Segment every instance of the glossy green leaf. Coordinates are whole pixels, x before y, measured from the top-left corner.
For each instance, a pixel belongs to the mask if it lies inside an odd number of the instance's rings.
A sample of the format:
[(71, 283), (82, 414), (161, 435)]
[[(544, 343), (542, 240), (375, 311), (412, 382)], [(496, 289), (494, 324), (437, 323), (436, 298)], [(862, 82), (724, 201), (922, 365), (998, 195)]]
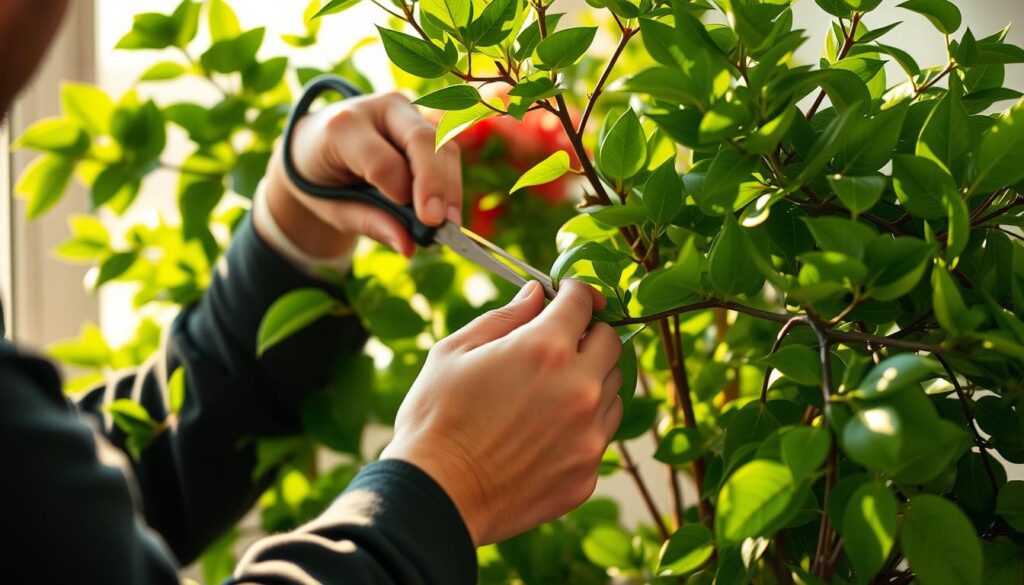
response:
[(873, 175), (856, 177), (839, 175), (828, 176), (829, 183), (833, 191), (846, 208), (850, 210), (854, 217), (872, 208), (879, 200), (888, 185), (888, 179), (881, 175)]
[(959, 29), (962, 21), (962, 16), (955, 4), (947, 0), (907, 0), (898, 6), (923, 15), (941, 32), (947, 34), (952, 34)]
[(584, 261), (617, 263), (621, 258), (604, 246), (595, 242), (585, 242), (579, 245), (568, 248), (560, 254), (552, 266), (550, 273), (552, 279), (556, 285), (569, 271), (577, 262)]
[(471, 4), (470, 0), (421, 0), (420, 5), (421, 10), (437, 18), (443, 23), (452, 27), (457, 28), (466, 26), (469, 22), (471, 11)]
[(982, 549), (974, 529), (967, 517), (952, 503), (938, 496), (927, 494), (919, 494), (911, 497), (903, 518), (900, 545), (918, 579), (922, 585), (974, 585), (982, 582)]
[(312, 17), (315, 19), (326, 15), (339, 13), (352, 7), (360, 3), (363, 0), (330, 0)]
[(442, 110), (463, 110), (475, 106), (481, 102), (481, 97), (476, 88), (470, 85), (455, 85), (446, 87), (423, 96), (412, 103), (430, 108)]
[(494, 108), (494, 103), (491, 108), (481, 103), (466, 109), (446, 111), (438, 124), (435, 146), (438, 150), (468, 128), (482, 120), (498, 115)]
[(932, 302), (936, 317), (940, 325), (949, 332), (956, 333), (960, 331), (962, 318), (968, 312), (960, 292), (951, 275), (945, 267), (937, 266), (932, 271)]
[(764, 283), (764, 277), (752, 257), (756, 252), (744, 228), (740, 227), (732, 215), (727, 215), (722, 229), (712, 246), (709, 256), (709, 277), (716, 291), (723, 296), (752, 295), (760, 291)]
[(809, 477), (824, 464), (832, 445), (830, 432), (824, 427), (804, 427), (795, 428), (783, 434), (781, 441), (781, 451), (783, 462), (788, 465), (794, 477), (798, 480)]
[(797, 490), (792, 473), (787, 465), (767, 460), (755, 460), (741, 467), (728, 478), (719, 495), (718, 507), (715, 519), (716, 535), (721, 543), (739, 543), (746, 539), (770, 534), (777, 529), (785, 518)]
[(765, 365), (775, 368), (785, 376), (802, 385), (813, 386), (821, 385), (821, 373), (820, 360), (818, 352), (806, 346), (800, 345), (786, 345), (775, 352), (761, 359)]
[(13, 145), (14, 149), (27, 148), (52, 153), (69, 157), (77, 157), (83, 155), (89, 149), (91, 141), (89, 136), (78, 123), (68, 119), (58, 118), (45, 118), (29, 127), (17, 140)]
[(487, 47), (501, 43), (514, 33), (513, 26), (516, 21), (517, 10), (520, 4), (519, 0), (494, 0), (485, 7), (479, 17), (472, 22), (467, 32), (467, 42), (481, 47)]
[(709, 168), (702, 187), (698, 192), (691, 192), (699, 207), (706, 213), (717, 215), (725, 215), (737, 209), (737, 202), (740, 198), (741, 185), (745, 182), (752, 180), (752, 175), (759, 165), (756, 158), (736, 151), (728, 147), (723, 147), (714, 158)]
[(676, 170), (674, 157), (671, 157), (651, 174), (646, 183), (643, 190), (643, 204), (652, 220), (664, 224), (671, 221), (683, 207), (683, 184), (679, 174)]
[(868, 582), (882, 568), (889, 556), (895, 540), (897, 525), (897, 502), (892, 493), (883, 485), (872, 481), (863, 485), (852, 494), (845, 509), (841, 532), (845, 543), (847, 555), (850, 558), (860, 582)]
[(234, 11), (225, 0), (210, 0), (207, 7), (208, 13), (208, 19), (211, 38), (213, 42), (234, 38), (240, 35), (242, 31), (238, 18)]
[(965, 175), (969, 155), (974, 151), (975, 135), (971, 120), (956, 90), (950, 90), (933, 109), (922, 130), (916, 146), (916, 155), (929, 159), (943, 167), (945, 171), (958, 179)]
[(88, 132), (95, 137), (110, 134), (110, 122), (114, 109), (114, 105), (112, 101), (103, 90), (91, 85), (66, 82), (61, 87), (61, 104), (63, 113), (71, 119), (77, 122)]
[(424, 78), (433, 78), (440, 77), (447, 73), (454, 62), (446, 56), (446, 53), (434, 45), (419, 38), (400, 32), (381, 27), (377, 27), (384, 47), (388, 57), (397, 67), (413, 75)]
[(563, 150), (559, 150), (536, 165), (523, 174), (509, 190), (510, 193), (514, 193), (519, 190), (525, 188), (548, 183), (557, 179), (565, 175), (570, 170), (570, 161), (568, 153)]
[(293, 290), (273, 303), (261, 321), (257, 337), (257, 354), (261, 355), (269, 349), (316, 321), (338, 309), (340, 305), (339, 301), (324, 290), (315, 288)]
[(933, 246), (927, 242), (909, 237), (892, 238), (886, 235), (879, 235), (868, 247), (865, 252), (865, 262), (869, 270), (869, 292), (873, 298), (883, 301), (893, 300), (906, 294), (918, 283), (925, 273), (927, 262), (933, 252)]
[(1017, 531), (1024, 533), (1024, 481), (1010, 481), (1003, 485), (1000, 490), (998, 495), (995, 512)]
[(934, 360), (923, 356), (911, 353), (903, 353), (884, 359), (867, 373), (856, 389), (850, 392), (850, 396), (858, 399), (871, 400), (885, 397), (893, 393), (915, 385), (936, 373), (937, 365)]
[(681, 576), (686, 575), (700, 568), (710, 558), (714, 551), (713, 535), (709, 529), (702, 525), (690, 523), (679, 529), (662, 545), (657, 568), (655, 572), (659, 577)]
[(35, 159), (25, 170), (14, 187), (15, 194), (26, 200), (26, 217), (31, 220), (38, 217), (50, 210), (63, 196), (71, 179), (76, 163), (72, 160), (55, 154), (46, 154)]
[(597, 163), (602, 172), (611, 179), (620, 182), (628, 179), (637, 174), (643, 167), (647, 158), (647, 140), (639, 120), (632, 109), (627, 109), (612, 126), (601, 142), (597, 155)]
[(215, 43), (205, 52), (200, 57), (200, 62), (204, 68), (210, 71), (221, 73), (232, 73), (241, 71), (254, 62), (264, 39), (265, 29), (261, 27), (246, 32), (234, 38), (223, 40)]
[(664, 463), (677, 465), (691, 462), (701, 455), (704, 449), (704, 442), (698, 430), (694, 428), (676, 427), (671, 429), (661, 438), (653, 458)]
[(576, 63), (588, 50), (594, 39), (597, 29), (593, 27), (577, 27), (560, 30), (551, 34), (537, 45), (535, 52), (539, 61), (538, 66), (542, 66), (548, 69), (560, 69), (568, 67)]
[(1024, 178), (1024, 99), (998, 118), (994, 124), (980, 138), (969, 175), (970, 179), (970, 194), (988, 192), (1004, 186), (1015, 184)]
[(581, 543), (583, 552), (590, 561), (599, 566), (607, 568), (625, 568), (631, 566), (632, 551), (630, 535), (616, 525), (600, 524), (592, 529), (584, 535)]

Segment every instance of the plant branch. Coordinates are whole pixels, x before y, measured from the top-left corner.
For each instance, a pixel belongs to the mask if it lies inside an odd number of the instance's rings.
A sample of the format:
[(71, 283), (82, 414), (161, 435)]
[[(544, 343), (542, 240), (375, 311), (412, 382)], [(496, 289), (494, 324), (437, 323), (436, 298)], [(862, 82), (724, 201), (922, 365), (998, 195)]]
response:
[(1003, 207), (977, 219), (974, 223), (974, 225), (980, 225), (1004, 215), (1014, 208), (1024, 205), (1024, 197), (1018, 195), (1017, 199)]
[[(856, 43), (855, 37), (857, 29), (863, 14), (859, 13), (854, 13), (851, 19), (851, 23), (850, 28), (844, 39), (844, 43), (840, 51), (837, 56), (837, 62), (845, 58)], [(806, 115), (806, 119), (812, 119), (822, 104), (826, 94), (823, 88), (819, 93), (812, 106)]]
[(949, 378), (958, 397), (958, 401), (963, 412), (966, 426), (973, 437), (975, 443), (979, 449), (994, 495), (999, 492), (999, 483), (989, 460), (990, 457), (987, 452), (987, 443), (981, 436), (970, 408), (969, 401), (954, 372), (946, 360), (938, 355), (933, 356), (939, 361)]
[(650, 514), (663, 540), (668, 540), (670, 534), (645, 482), (640, 474), (638, 469), (627, 448), (625, 442), (619, 440), (617, 447), (622, 455), (625, 463), (625, 469), (633, 479)]
[(950, 62), (937, 76), (926, 83), (915, 87), (914, 96), (916, 97), (933, 87), (940, 81), (946, 77), (957, 68), (956, 62)]
[(614, 67), (630, 40), (636, 33), (638, 29), (626, 29), (620, 24), (622, 35), (616, 47), (598, 81), (592, 93), (584, 111), (577, 132), (581, 137), (584, 133), (588, 122), (606, 83)]

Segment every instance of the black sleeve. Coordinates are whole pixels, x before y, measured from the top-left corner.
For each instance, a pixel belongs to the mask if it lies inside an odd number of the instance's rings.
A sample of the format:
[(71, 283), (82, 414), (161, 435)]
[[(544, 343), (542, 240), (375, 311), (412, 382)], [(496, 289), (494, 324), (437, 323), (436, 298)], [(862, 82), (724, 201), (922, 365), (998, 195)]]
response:
[[(256, 332), (263, 313), (277, 297), (298, 287), (325, 285), (298, 272), (260, 240), (247, 219), (200, 303), (183, 311), (175, 321), (163, 349), (146, 366), (84, 396), (77, 406), (82, 418), (76, 418), (62, 394), (56, 370), (45, 361), (20, 354), (9, 344), (0, 342), (0, 452), (6, 471), (0, 486), (0, 580), (21, 583), (177, 583), (176, 563), (188, 563), (250, 508), (264, 486), (250, 478), (256, 460), (252, 439), (299, 432), (302, 399), (325, 383), (330, 364), (339, 352), (357, 352), (366, 337), (356, 317), (327, 317), (255, 359)], [(384, 461), (367, 467), (328, 512), (302, 530), (258, 543), (238, 571), (239, 578), (251, 583), (294, 583), (296, 571), (307, 572), (328, 583), (472, 583), (475, 579), (475, 555), (464, 525), (447, 495), (426, 475), (408, 464)], [(133, 462), (123, 454), (126, 438), (103, 407), (119, 397), (139, 401), (154, 419), (171, 421), (169, 427)], [(176, 369), (183, 368), (186, 384), (185, 400), (178, 417), (169, 417), (167, 380)]]
[(426, 474), (411, 464), (394, 460), (383, 460), (365, 467), (336, 502), (318, 518), (294, 532), (265, 538), (253, 545), (241, 560), (229, 585), (257, 584), (302, 585), (309, 583), (335, 584), (424, 585), (470, 585), (476, 582), (476, 556), (470, 536), (456, 508), (445, 492)]

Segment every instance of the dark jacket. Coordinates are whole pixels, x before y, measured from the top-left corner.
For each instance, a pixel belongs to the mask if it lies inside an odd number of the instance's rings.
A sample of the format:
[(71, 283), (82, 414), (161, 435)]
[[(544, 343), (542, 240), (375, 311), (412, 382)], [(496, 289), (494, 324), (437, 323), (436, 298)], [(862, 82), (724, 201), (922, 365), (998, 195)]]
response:
[[(330, 362), (341, 352), (358, 352), (366, 337), (357, 317), (327, 317), (256, 358), (255, 345), (259, 319), (274, 300), (294, 288), (315, 286), (341, 293), (300, 273), (265, 244), (246, 219), (202, 300), (179, 314), (161, 351), (143, 367), (89, 392), (75, 405), (62, 394), (58, 373), (48, 361), (20, 353), (11, 343), (0, 342), (0, 557), (0, 583), (66, 584), (177, 583), (176, 566), (190, 562), (251, 508), (264, 486), (251, 481), (255, 458), (252, 438), (300, 433), (300, 406), (306, 394), (324, 386)], [(453, 503), (436, 483), (413, 465), (386, 460), (366, 466), (344, 493), (323, 515), (295, 532), (265, 538), (250, 549), (236, 569), (234, 583), (387, 583), (460, 584), (476, 582), (475, 555), (470, 537)], [(156, 421), (168, 418), (167, 378), (179, 367), (185, 370), (186, 398), (176, 421), (133, 461), (124, 454), (126, 436), (115, 426), (103, 406), (120, 397), (139, 401)]]

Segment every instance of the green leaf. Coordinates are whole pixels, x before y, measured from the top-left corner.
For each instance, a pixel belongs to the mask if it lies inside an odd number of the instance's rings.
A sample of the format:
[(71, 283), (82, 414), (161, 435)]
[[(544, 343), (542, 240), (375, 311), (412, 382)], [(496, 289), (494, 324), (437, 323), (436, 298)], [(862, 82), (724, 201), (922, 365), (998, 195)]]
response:
[(752, 119), (752, 113), (749, 108), (742, 104), (723, 100), (715, 104), (703, 117), (700, 123), (698, 131), (701, 142), (706, 143), (719, 142), (737, 136)]
[(1011, 481), (1002, 486), (998, 495), (995, 512), (1001, 517), (1018, 532), (1024, 533), (1024, 481)]
[(660, 577), (683, 576), (697, 570), (710, 558), (714, 551), (713, 535), (708, 528), (700, 524), (690, 523), (675, 532), (663, 545), (660, 552), (658, 564), (655, 574)]
[(786, 465), (768, 460), (756, 460), (742, 466), (728, 478), (719, 495), (718, 508), (715, 518), (715, 532), (721, 544), (740, 543), (745, 539), (768, 535), (780, 528), (789, 511), (791, 502), (797, 491), (791, 471)]
[(947, 173), (959, 179), (964, 176), (969, 156), (974, 150), (975, 135), (971, 120), (956, 91), (951, 88), (933, 109), (922, 130), (916, 146), (916, 155), (929, 159), (942, 166)]
[(901, 548), (921, 585), (974, 585), (982, 582), (982, 555), (981, 544), (969, 519), (953, 504), (938, 496), (927, 494), (913, 495), (905, 512), (900, 539)]
[(670, 429), (661, 439), (654, 455), (655, 459), (667, 464), (683, 464), (692, 461), (701, 455), (704, 450), (704, 442), (698, 430), (694, 428), (676, 427)]
[(789, 467), (795, 479), (800, 480), (811, 476), (825, 461), (831, 448), (831, 435), (826, 427), (796, 427), (782, 435), (781, 446), (782, 459)]
[(211, 0), (208, 4), (208, 17), (211, 39), (214, 42), (234, 38), (240, 35), (242, 31), (237, 16), (234, 11), (225, 0)]
[(621, 257), (597, 242), (583, 242), (582, 244), (568, 248), (560, 254), (553, 264), (549, 274), (556, 286), (559, 282), (577, 262), (584, 261), (618, 263)]
[(117, 279), (126, 273), (134, 264), (138, 258), (138, 251), (127, 251), (114, 253), (107, 257), (100, 265), (98, 275), (92, 287), (97, 289), (108, 282)]
[(865, 262), (869, 270), (869, 292), (872, 298), (883, 301), (889, 301), (900, 297), (907, 293), (919, 282), (927, 267), (927, 263), (933, 252), (934, 248), (932, 244), (915, 238), (907, 237), (892, 238), (887, 235), (880, 235), (871, 242), (864, 254)]
[(818, 246), (823, 250), (831, 252), (839, 252), (855, 259), (865, 258), (865, 251), (875, 239), (875, 234), (872, 229), (861, 223), (837, 217), (820, 217), (814, 218), (804, 217), (803, 219)]
[(168, 401), (170, 412), (176, 416), (180, 413), (185, 400), (186, 386), (186, 368), (182, 366), (178, 366), (171, 375), (168, 380)]
[(969, 194), (986, 193), (1018, 182), (1024, 178), (1024, 100), (1022, 100), (998, 118), (995, 123), (981, 136), (969, 174), (970, 184)]
[(735, 455), (743, 446), (763, 440), (781, 426), (779, 421), (766, 406), (762, 406), (759, 401), (753, 401), (742, 408), (729, 420), (723, 443), (723, 459), (726, 465), (732, 465)]
[(853, 493), (845, 509), (841, 530), (846, 546), (846, 551), (855, 569), (859, 582), (866, 583), (883, 567), (890, 554), (895, 539), (897, 524), (897, 503), (895, 498), (886, 487), (878, 483), (871, 482), (863, 485)]
[(434, 109), (445, 110), (464, 110), (481, 103), (481, 97), (476, 88), (470, 85), (455, 85), (446, 87), (423, 96), (413, 102), (414, 104)]
[(841, 440), (843, 449), (854, 461), (871, 469), (883, 470), (896, 468), (899, 464), (901, 444), (901, 433), (904, 429), (900, 415), (895, 408), (887, 404), (858, 411), (855, 417), (849, 420), (843, 429)]
[(840, 200), (851, 212), (855, 219), (860, 214), (871, 209), (879, 200), (888, 185), (888, 178), (881, 175), (873, 175), (856, 177), (839, 175), (832, 175), (828, 177), (829, 183), (833, 191)]
[(141, 459), (143, 452), (159, 434), (160, 424), (152, 418), (142, 405), (130, 399), (119, 399), (107, 404), (104, 408), (111, 416), (116, 426), (127, 435), (126, 446), (131, 456), (136, 460)]
[(539, 61), (538, 68), (555, 69), (562, 69), (573, 65), (587, 52), (594, 39), (597, 31), (596, 27), (577, 27), (556, 31), (540, 42), (535, 49), (535, 53)]
[(384, 298), (378, 305), (362, 309), (362, 315), (366, 321), (369, 331), (375, 336), (383, 340), (405, 339), (414, 337), (422, 332), (426, 324), (422, 317), (411, 307), (407, 301), (401, 298), (388, 296)]
[(632, 565), (632, 555), (631, 536), (617, 526), (609, 524), (598, 524), (584, 535), (580, 544), (585, 555), (591, 562), (601, 567), (610, 568), (625, 568)]
[(961, 331), (961, 320), (967, 313), (967, 308), (953, 278), (944, 266), (936, 266), (932, 273), (932, 288), (933, 292), (932, 303), (936, 318), (943, 328), (952, 333), (957, 333)]
[(291, 291), (275, 301), (262, 318), (257, 336), (257, 355), (262, 356), (266, 351), (312, 323), (340, 308), (339, 301), (323, 289), (315, 288), (307, 288)]
[(162, 81), (175, 79), (187, 73), (188, 69), (184, 66), (178, 63), (170, 61), (163, 61), (155, 64), (146, 69), (139, 78), (139, 82), (150, 81)]
[(570, 161), (568, 153), (563, 150), (559, 150), (530, 169), (520, 177), (509, 191), (509, 193), (514, 193), (519, 190), (528, 187), (545, 184), (555, 180), (561, 177), (570, 170)]
[(35, 159), (25, 170), (15, 185), (14, 192), (19, 196), (27, 200), (26, 207), (26, 217), (31, 220), (40, 216), (53, 207), (63, 196), (71, 179), (76, 163), (71, 159), (52, 154), (46, 154)]
[(602, 172), (611, 179), (620, 183), (634, 176), (643, 168), (647, 158), (647, 143), (645, 134), (638, 118), (632, 108), (627, 108), (603, 138), (597, 153), (597, 163)]
[(722, 230), (712, 245), (709, 256), (709, 276), (712, 285), (718, 293), (724, 296), (753, 295), (760, 291), (764, 283), (764, 277), (753, 258), (756, 252), (744, 228), (740, 227), (732, 215), (727, 215)]
[(947, 263), (952, 264), (966, 248), (970, 238), (971, 221), (966, 202), (959, 195), (946, 198), (947, 211), (949, 218), (949, 228), (947, 232), (945, 259)]
[(89, 136), (78, 123), (68, 119), (52, 118), (47, 118), (37, 122), (28, 128), (17, 140), (13, 145), (14, 149), (29, 148), (70, 157), (77, 157), (86, 153), (90, 147), (91, 143)]
[(61, 258), (74, 261), (79, 260), (95, 261), (110, 253), (110, 239), (106, 228), (99, 219), (91, 215), (74, 215), (69, 220), (72, 238), (61, 244), (55, 251)]
[(253, 63), (244, 70), (242, 75), (243, 85), (247, 90), (257, 94), (269, 92), (280, 84), (287, 70), (289, 60), (285, 57), (275, 57), (261, 63)]
[(481, 47), (487, 47), (503, 43), (513, 32), (513, 26), (516, 22), (520, 4), (519, 0), (492, 0), (481, 13), (479, 17), (472, 22), (467, 31), (466, 43)]
[(817, 386), (821, 384), (821, 373), (820, 360), (818, 352), (806, 346), (800, 345), (786, 345), (774, 353), (762, 358), (762, 362), (766, 365), (776, 369), (784, 375), (801, 385), (812, 386)]
[(706, 213), (714, 215), (722, 215), (729, 214), (737, 209), (737, 202), (741, 199), (740, 194), (742, 184), (752, 179), (752, 175), (758, 166), (757, 158), (746, 155), (728, 147), (722, 147), (711, 163), (704, 181), (703, 188), (696, 192), (691, 192), (699, 207)]
[(313, 16), (313, 20), (326, 15), (339, 13), (352, 7), (358, 4), (362, 0), (330, 0)]
[(62, 110), (65, 115), (78, 123), (90, 134), (94, 136), (106, 135), (110, 133), (110, 123), (114, 110), (114, 104), (107, 94), (97, 87), (84, 84), (65, 82), (61, 87), (61, 100)]
[[(455, 138), (462, 132), (479, 121), (498, 115), (497, 111), (481, 103), (466, 109), (447, 111), (442, 117), (438, 124), (436, 142), (435, 146), (438, 150), (447, 143)], [(496, 104), (492, 104), (493, 107), (500, 106), (500, 100), (495, 100)]]
[(898, 6), (925, 16), (939, 31), (948, 35), (954, 33), (959, 29), (962, 22), (962, 16), (960, 11), (953, 3), (946, 0), (909, 0), (898, 5)]
[(646, 433), (653, 425), (657, 416), (660, 400), (643, 397), (635, 397), (625, 410), (619, 427), (613, 438), (613, 442), (633, 439)]
[(793, 189), (808, 182), (818, 175), (825, 166), (841, 148), (845, 138), (851, 130), (861, 119), (862, 104), (855, 104), (841, 113), (826, 127), (810, 150), (811, 155), (789, 189)]
[(900, 139), (902, 129), (909, 110), (909, 101), (903, 101), (862, 120), (851, 128), (844, 139), (836, 156), (836, 166), (842, 175), (869, 175), (879, 170), (891, 159)]
[(420, 9), (437, 18), (443, 23), (455, 29), (465, 27), (469, 22), (471, 11), (471, 4), (470, 0), (421, 0), (420, 5)]
[(391, 62), (404, 71), (418, 77), (427, 78), (436, 78), (445, 75), (454, 64), (446, 53), (433, 44), (407, 34), (377, 26), (386, 53)]
[(911, 353), (903, 353), (884, 359), (865, 376), (856, 389), (848, 394), (852, 397), (864, 400), (871, 400), (885, 397), (905, 388), (917, 385), (921, 381), (934, 375), (936, 371), (937, 365), (932, 359)]
[(67, 364), (84, 368), (99, 369), (111, 365), (112, 352), (101, 331), (96, 325), (88, 322), (82, 325), (78, 339), (61, 341), (50, 344), (46, 349), (48, 354), (55, 359)]
[(665, 224), (671, 221), (681, 210), (683, 206), (683, 183), (675, 167), (675, 157), (671, 157), (650, 175), (643, 190), (642, 202), (652, 220), (658, 223)]
[(209, 49), (200, 56), (200, 62), (205, 70), (221, 73), (232, 73), (241, 71), (256, 61), (256, 56), (264, 40), (265, 29), (261, 27), (246, 32), (235, 38), (219, 41), (212, 44)]

